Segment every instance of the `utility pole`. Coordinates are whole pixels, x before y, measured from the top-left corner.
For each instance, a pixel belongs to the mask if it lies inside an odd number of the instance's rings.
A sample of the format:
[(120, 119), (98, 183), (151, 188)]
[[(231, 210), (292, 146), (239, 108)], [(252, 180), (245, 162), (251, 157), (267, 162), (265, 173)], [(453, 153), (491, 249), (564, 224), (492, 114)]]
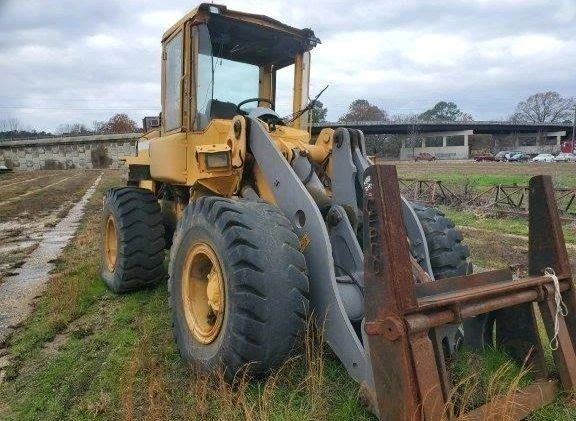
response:
[(572, 131), (572, 145), (571, 143), (572, 154), (574, 154), (575, 148), (575, 141), (576, 133), (575, 135), (576, 129), (576, 104), (574, 107), (574, 108), (573, 130)]

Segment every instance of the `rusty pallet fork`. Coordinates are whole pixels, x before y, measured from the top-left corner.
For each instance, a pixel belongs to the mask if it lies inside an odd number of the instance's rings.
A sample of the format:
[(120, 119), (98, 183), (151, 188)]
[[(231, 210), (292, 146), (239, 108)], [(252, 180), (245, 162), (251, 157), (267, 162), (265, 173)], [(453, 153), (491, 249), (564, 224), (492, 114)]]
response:
[(520, 419), (554, 399), (558, 386), (557, 381), (547, 380), (542, 343), (536, 327), (535, 303), (537, 303), (549, 338), (554, 336), (554, 321), (557, 314), (554, 282), (543, 273), (546, 267), (553, 268), (559, 281), (559, 289), (568, 311), (567, 316), (558, 318), (558, 348), (552, 351), (560, 384), (565, 391), (574, 391), (576, 386), (576, 293), (554, 197), (551, 177), (538, 175), (530, 180), (529, 250), (529, 277), (513, 280), (511, 270), (500, 270), (415, 284), (407, 241), (397, 241), (406, 237), (402, 217), (400, 196), (395, 166), (375, 165), (366, 170), (364, 212), (366, 311), (365, 331), (367, 335), (374, 378), (376, 407), (381, 420), (421, 420), (432, 421), (444, 419), (449, 388), (442, 349), (433, 338), (435, 329), (450, 323), (485, 320), (481, 315), (490, 314), (489, 319), (496, 322), (496, 340), (503, 349), (520, 361), (527, 361), (536, 373), (537, 381), (516, 394), (515, 405), (507, 408), (505, 402), (493, 401), (466, 414), (465, 420), (503, 419), (503, 410), (507, 419)]

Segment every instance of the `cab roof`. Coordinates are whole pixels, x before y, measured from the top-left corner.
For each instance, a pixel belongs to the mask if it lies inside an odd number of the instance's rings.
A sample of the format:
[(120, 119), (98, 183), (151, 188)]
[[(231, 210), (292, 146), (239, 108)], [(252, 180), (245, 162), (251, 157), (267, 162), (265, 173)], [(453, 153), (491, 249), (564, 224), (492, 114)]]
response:
[(315, 47), (320, 41), (311, 29), (297, 29), (266, 16), (246, 13), (230, 10), (224, 5), (203, 3), (188, 13), (163, 34), (162, 42), (169, 38), (187, 22), (194, 24), (206, 23), (210, 33), (213, 56), (258, 65), (272, 65), (279, 68), (292, 64), (297, 53), (308, 51)]

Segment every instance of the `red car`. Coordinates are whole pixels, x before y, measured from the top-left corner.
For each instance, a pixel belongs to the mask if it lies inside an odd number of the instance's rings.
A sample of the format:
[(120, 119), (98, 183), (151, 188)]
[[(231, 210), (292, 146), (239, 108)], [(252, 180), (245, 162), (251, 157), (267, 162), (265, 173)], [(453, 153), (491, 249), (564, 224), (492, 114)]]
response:
[(496, 157), (493, 154), (489, 153), (485, 153), (474, 156), (474, 160), (477, 162), (488, 161), (496, 161)]
[(429, 153), (425, 152), (421, 153), (420, 153), (414, 156), (414, 161), (433, 161), (437, 158), (435, 156)]

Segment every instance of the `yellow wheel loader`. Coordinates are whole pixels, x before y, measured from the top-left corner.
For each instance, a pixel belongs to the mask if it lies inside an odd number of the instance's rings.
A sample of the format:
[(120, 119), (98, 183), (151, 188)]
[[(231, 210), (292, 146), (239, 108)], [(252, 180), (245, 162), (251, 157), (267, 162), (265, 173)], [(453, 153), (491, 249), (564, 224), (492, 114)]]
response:
[[(379, 386), (383, 377), (407, 394), (404, 383), (414, 384), (414, 375), (397, 372), (396, 364), (387, 376), (377, 349), (369, 352), (369, 335), (387, 334), (387, 330), (366, 319), (366, 311), (386, 298), (370, 292), (365, 280), (364, 250), (372, 256), (382, 248), (370, 226), (373, 204), (366, 201), (366, 190), (377, 180), (364, 178), (370, 166), (362, 131), (343, 128), (322, 130), (314, 140), (307, 129), (313, 101), (309, 100), (310, 51), (320, 42), (311, 29), (296, 29), (267, 17), (233, 11), (221, 5), (202, 4), (170, 28), (162, 38), (162, 108), (160, 129), (147, 133), (138, 145), (138, 155), (127, 159), (129, 185), (110, 189), (104, 200), (101, 277), (113, 291), (121, 293), (158, 284), (166, 278), (164, 262), (165, 249), (170, 249), (168, 280), (174, 336), (183, 359), (210, 373), (221, 369), (229, 380), (246, 365), (251, 375), (262, 376), (283, 362), (302, 338), (308, 316), (312, 314), (324, 329), (324, 338), (353, 379), (365, 387), (376, 411), (381, 413), (391, 393)], [(398, 286), (412, 288), (415, 281), (438, 282), (442, 278), (462, 277), (471, 273), (467, 249), (453, 223), (436, 210), (398, 198), (400, 234), (387, 240), (409, 250), (408, 275)], [(434, 326), (435, 353), (451, 354), (464, 339), (461, 321), (453, 318), (448, 325)], [(286, 118), (275, 112), (278, 71), (293, 66), (292, 113)], [(480, 343), (490, 329), (485, 318), (478, 317), (465, 332)], [(397, 195), (396, 178), (391, 177), (390, 195)], [(395, 258), (389, 258), (384, 268), (394, 267)], [(399, 361), (413, 361), (405, 354)], [(370, 264), (371, 274), (379, 266)]]

